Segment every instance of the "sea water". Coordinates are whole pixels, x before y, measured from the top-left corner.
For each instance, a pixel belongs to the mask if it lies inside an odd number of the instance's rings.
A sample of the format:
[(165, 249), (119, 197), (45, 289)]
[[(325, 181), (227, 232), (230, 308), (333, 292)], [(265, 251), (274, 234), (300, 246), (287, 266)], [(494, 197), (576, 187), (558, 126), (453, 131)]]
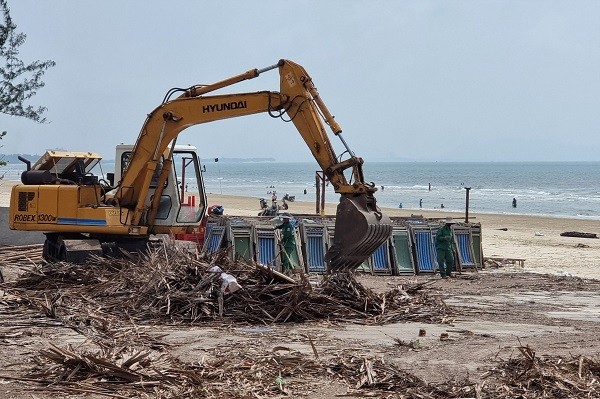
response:
[[(408, 209), (440, 210), (464, 212), (466, 207), (466, 196), (469, 191), (469, 213), (501, 213), (583, 218), (600, 220), (600, 162), (514, 163), (460, 163), (424, 162), (406, 163), (402, 162), (378, 163), (365, 163), (363, 169), (365, 181), (374, 183), (378, 190), (375, 194), (379, 207), (402, 207)], [(315, 177), (318, 166), (312, 163), (223, 163), (207, 162), (204, 177), (206, 192), (249, 196), (270, 199), (270, 193), (275, 190), (279, 199), (286, 193), (301, 201), (316, 201)], [(339, 198), (330, 184), (326, 189), (326, 202), (337, 203)], [(511, 205), (516, 200), (516, 208)]]
[[(363, 167), (365, 181), (374, 183), (378, 190), (375, 195), (379, 206), (410, 209), (439, 210), (449, 211), (464, 212), (466, 207), (466, 195), (469, 191), (469, 213), (500, 213), (582, 218), (600, 220), (600, 162), (582, 162), (456, 163), (434, 162), (366, 162)], [(257, 197), (257, 211), (260, 197), (270, 201), (271, 193), (275, 190), (279, 199), (286, 193), (301, 201), (316, 201), (316, 173), (319, 168), (315, 162), (297, 163), (267, 162), (259, 163), (239, 163), (215, 162), (211, 159), (204, 163), (206, 170), (203, 174), (207, 193)], [(24, 168), (23, 164), (5, 166), (3, 171), (4, 179), (19, 180), (20, 173)], [(326, 188), (326, 203), (336, 203), (340, 200), (330, 183)], [(104, 173), (112, 171), (114, 164), (105, 161), (103, 168)], [(517, 208), (512, 207), (513, 198), (517, 201)]]

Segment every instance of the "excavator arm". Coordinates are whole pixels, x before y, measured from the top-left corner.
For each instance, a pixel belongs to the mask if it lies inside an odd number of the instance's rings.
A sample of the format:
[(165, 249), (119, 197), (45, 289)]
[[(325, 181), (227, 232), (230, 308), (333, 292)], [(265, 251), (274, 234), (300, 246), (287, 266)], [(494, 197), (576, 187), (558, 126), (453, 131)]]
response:
[[(133, 210), (132, 225), (152, 224), (157, 204), (144, 203), (155, 170), (162, 156), (169, 148), (173, 148), (179, 134), (189, 126), (225, 119), (260, 113), (267, 113), (275, 117), (286, 115), (294, 124), (336, 192), (342, 195), (337, 209), (334, 242), (326, 256), (331, 271), (349, 271), (357, 267), (383, 243), (388, 239), (391, 233), (391, 221), (380, 212), (373, 195), (376, 190), (375, 185), (364, 182), (362, 168), (363, 160), (355, 156), (341, 136), (342, 130), (321, 99), (310, 77), (301, 66), (287, 60), (280, 60), (277, 64), (263, 69), (256, 69), (210, 85), (194, 86), (187, 89), (178, 98), (163, 103), (148, 115), (137, 140), (127, 168), (113, 199), (120, 206)], [(267, 91), (221, 95), (207, 94), (242, 81), (254, 78), (267, 71), (278, 68), (280, 75), (280, 92)], [(343, 161), (339, 160), (328, 137), (324, 124), (328, 125), (345, 146), (348, 158)], [(165, 179), (171, 167), (168, 163), (162, 167), (160, 178)], [(343, 172), (348, 169), (352, 170), (350, 183)], [(153, 197), (159, 198), (162, 187), (160, 183)]]

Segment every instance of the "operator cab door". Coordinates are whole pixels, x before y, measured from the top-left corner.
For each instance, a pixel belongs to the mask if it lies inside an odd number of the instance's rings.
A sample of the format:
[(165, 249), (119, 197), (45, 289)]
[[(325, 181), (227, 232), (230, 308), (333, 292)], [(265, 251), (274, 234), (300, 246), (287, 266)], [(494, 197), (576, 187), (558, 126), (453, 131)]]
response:
[[(177, 145), (173, 153), (173, 168), (169, 174), (159, 203), (159, 207), (154, 224), (158, 226), (187, 226), (199, 223), (206, 209), (205, 195), (199, 160), (193, 146)], [(122, 175), (122, 171), (127, 167), (133, 149), (133, 145), (118, 145), (117, 152), (118, 167), (115, 168), (115, 180), (119, 181)], [(145, 203), (151, 204), (155, 191), (158, 178), (164, 162), (164, 157), (161, 157), (154, 174)]]
[(177, 198), (179, 205), (179, 210), (176, 217), (176, 224), (185, 224), (198, 223), (204, 215), (206, 208), (204, 188), (199, 159), (194, 151), (189, 151), (175, 150), (173, 156), (173, 164), (177, 186)]

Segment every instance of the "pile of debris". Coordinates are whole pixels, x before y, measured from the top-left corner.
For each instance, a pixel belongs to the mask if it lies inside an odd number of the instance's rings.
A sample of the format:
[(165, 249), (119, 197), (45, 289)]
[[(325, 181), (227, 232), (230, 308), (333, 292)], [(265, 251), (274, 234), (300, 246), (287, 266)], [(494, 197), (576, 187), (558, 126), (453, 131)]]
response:
[(552, 358), (538, 358), (529, 347), (520, 347), (521, 356), (505, 361), (499, 361), (495, 367), (484, 374), (477, 383), (467, 378), (456, 378), (437, 384), (429, 383), (394, 364), (393, 360), (364, 353), (357, 353), (356, 349), (327, 350), (320, 354), (315, 348), (312, 356), (285, 347), (261, 348), (250, 346), (242, 349), (233, 347), (215, 347), (199, 363), (185, 364), (165, 353), (121, 347), (105, 348), (101, 352), (80, 354), (51, 345), (50, 349), (42, 351), (35, 369), (21, 380), (38, 382), (53, 390), (71, 393), (95, 393), (117, 398), (145, 398), (147, 394), (160, 399), (186, 397), (220, 398), (279, 397), (308, 397), (322, 394), (323, 379), (340, 386), (342, 396), (367, 396), (430, 399), (453, 398), (506, 399), (522, 398), (543, 399), (582, 397), (598, 397), (600, 390), (598, 382), (600, 375), (600, 363), (584, 356), (576, 359)]
[(212, 322), (265, 324), (322, 320), (377, 324), (411, 320), (434, 323), (449, 320), (450, 310), (439, 298), (431, 297), (418, 285), (410, 287), (399, 286), (381, 295), (363, 287), (351, 274), (337, 274), (324, 278), (320, 285), (315, 287), (306, 279), (296, 282), (281, 278), (270, 269), (240, 262), (233, 262), (222, 254), (208, 259), (166, 244), (142, 259), (115, 259), (99, 258), (84, 265), (64, 263), (47, 263), (31, 269), (6, 287), (9, 292), (53, 317), (86, 325), (105, 324), (108, 319), (121, 320), (125, 317), (136, 322)]
[[(484, 398), (488, 397), (501, 399), (518, 398), (541, 398), (545, 399), (562, 398), (587, 398), (600, 397), (600, 362), (596, 359), (581, 356), (568, 359), (559, 356), (545, 357), (536, 356), (535, 351), (527, 345), (518, 347), (520, 356), (502, 362), (496, 367), (486, 373), (482, 377), (484, 382), (478, 385), (479, 397)], [(490, 383), (485, 384), (489, 378)]]
[(19, 269), (24, 264), (32, 264), (34, 265), (42, 262), (42, 244), (35, 244), (31, 245), (9, 246), (0, 246), (0, 283), (3, 283), (5, 280), (3, 267), (8, 267)]
[(361, 285), (350, 275), (337, 274), (324, 278), (317, 287), (305, 279), (293, 282), (263, 267), (231, 261), (221, 254), (209, 260), (167, 245), (142, 259), (98, 259), (85, 265), (59, 263), (35, 265), (12, 282), (1, 284), (4, 295), (1, 304), (14, 317), (20, 308), (24, 312), (40, 311), (54, 323), (72, 328), (86, 337), (86, 344), (75, 348), (68, 345), (47, 344), (32, 361), (29, 373), (19, 376), (0, 375), (0, 379), (43, 384), (41, 389), (74, 394), (94, 394), (115, 398), (177, 398), (181, 397), (234, 398), (318, 397), (333, 386), (339, 389), (339, 396), (366, 396), (432, 399), (447, 398), (514, 398), (599, 397), (600, 364), (591, 358), (581, 357), (572, 359), (539, 357), (528, 347), (519, 347), (519, 357), (498, 361), (491, 370), (482, 370), (476, 381), (466, 378), (457, 378), (433, 385), (399, 367), (392, 356), (373, 355), (368, 348), (341, 348), (324, 344), (305, 330), (295, 336), (286, 331), (285, 342), (305, 344), (309, 351), (299, 352), (296, 345), (270, 347), (274, 339), (246, 340), (243, 345), (219, 345), (202, 349), (204, 354), (188, 364), (172, 354), (162, 336), (145, 327), (157, 324), (209, 324), (215, 326), (272, 325), (276, 323), (322, 320), (371, 324), (381, 324), (408, 320), (435, 323), (447, 322), (453, 314), (440, 299), (428, 296), (423, 284), (402, 285), (379, 295)]

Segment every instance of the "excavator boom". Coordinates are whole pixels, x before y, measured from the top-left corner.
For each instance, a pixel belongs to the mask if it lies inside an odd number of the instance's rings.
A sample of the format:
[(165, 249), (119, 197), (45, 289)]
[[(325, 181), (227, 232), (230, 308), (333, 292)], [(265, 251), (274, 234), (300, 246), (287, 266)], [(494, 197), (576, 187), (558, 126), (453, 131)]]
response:
[[(183, 188), (179, 196), (172, 176), (178, 136), (185, 128), (224, 119), (262, 113), (293, 123), (327, 178), (341, 198), (337, 209), (334, 242), (326, 256), (331, 271), (350, 271), (356, 268), (391, 236), (391, 221), (379, 211), (374, 195), (376, 189), (374, 183), (365, 183), (362, 170), (363, 160), (354, 154), (342, 137), (342, 130), (322, 100), (311, 78), (301, 65), (282, 59), (276, 64), (260, 69), (254, 69), (209, 85), (198, 85), (183, 89), (171, 89), (161, 104), (148, 114), (133, 148), (127, 152), (127, 162), (123, 163), (124, 170), (118, 181), (104, 189), (88, 176), (83, 159), (77, 161), (78, 168), (61, 180), (48, 178), (49, 171), (33, 169), (25, 172), (31, 179), (24, 183), (26, 187), (18, 189), (11, 201), (11, 228), (44, 231), (58, 255), (68, 240), (79, 240), (81, 235), (94, 236), (96, 248), (106, 240), (142, 238), (155, 234), (193, 229), (197, 227), (200, 210), (192, 212), (187, 207), (184, 217)], [(215, 92), (276, 69), (280, 72), (280, 90), (247, 93), (219, 94)], [(345, 147), (343, 160), (335, 152), (326, 130), (326, 124)], [(43, 213), (43, 217), (33, 218), (33, 213)], [(170, 98), (177, 92), (179, 97)]]
[[(149, 206), (140, 201), (145, 195), (160, 155), (175, 141), (180, 132), (189, 126), (229, 118), (265, 112), (273, 116), (281, 116), (285, 113), (295, 126), (337, 193), (342, 195), (337, 209), (334, 242), (326, 256), (331, 272), (350, 271), (356, 268), (390, 237), (392, 228), (390, 220), (379, 211), (374, 195), (376, 188), (364, 181), (362, 169), (363, 160), (355, 156), (342, 137), (342, 130), (322, 100), (311, 78), (302, 66), (288, 60), (280, 60), (277, 64), (261, 69), (254, 69), (213, 84), (191, 87), (174, 100), (164, 103), (151, 113), (145, 123), (136, 144), (131, 160), (116, 197), (120, 204), (135, 206), (133, 222), (138, 223), (146, 213)], [(214, 95), (213, 92), (257, 76), (272, 69), (279, 69), (281, 91)], [(343, 161), (338, 160), (326, 131), (325, 124), (342, 142), (350, 158)], [(343, 172), (351, 168), (352, 183), (348, 182)]]

